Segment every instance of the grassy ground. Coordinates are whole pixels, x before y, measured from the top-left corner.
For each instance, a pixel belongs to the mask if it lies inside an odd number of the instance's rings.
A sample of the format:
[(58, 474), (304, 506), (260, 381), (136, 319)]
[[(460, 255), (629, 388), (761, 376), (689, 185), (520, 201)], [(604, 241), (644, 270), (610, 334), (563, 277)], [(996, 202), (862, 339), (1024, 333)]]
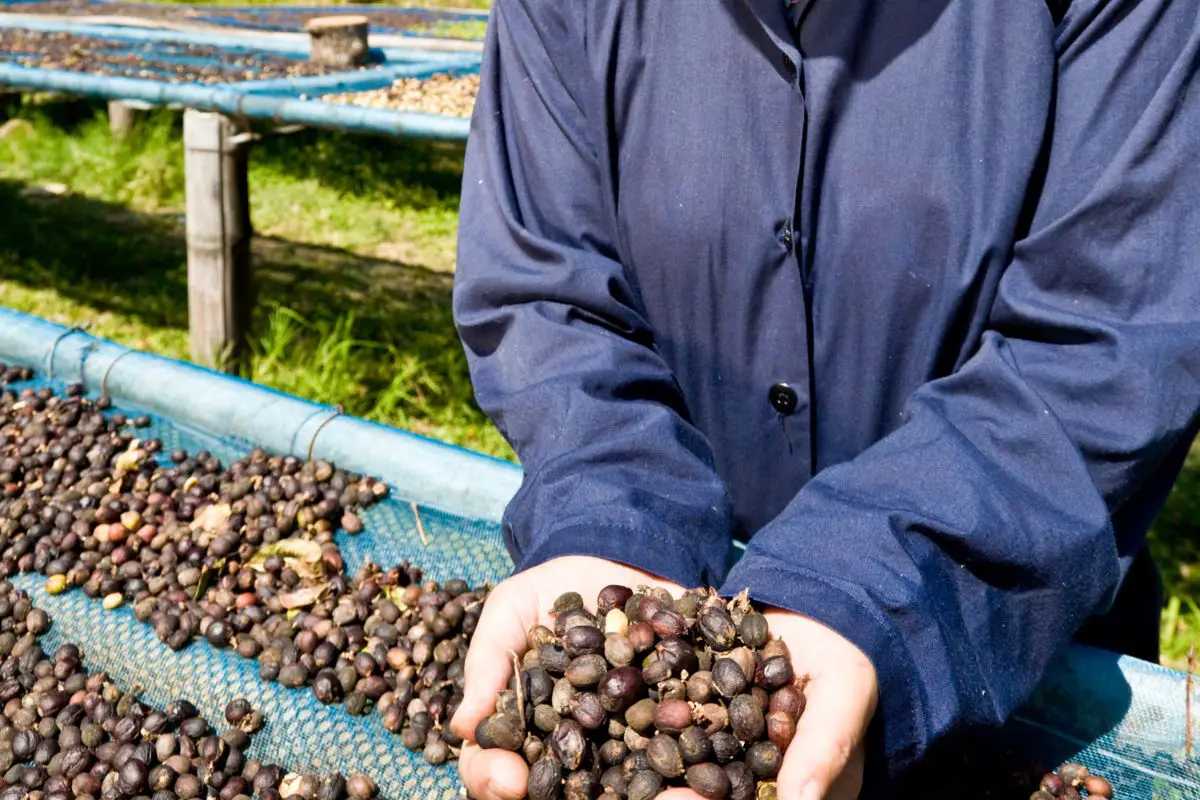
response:
[[(312, 133), (257, 144), (251, 158), (252, 213), (259, 236), (255, 244), (258, 303), (253, 325), (253, 351), (246, 377), (322, 402), (342, 403), (350, 413), (387, 422), (490, 454), (511, 457), (507, 445), (473, 403), (464, 357), (452, 324), (449, 301), (462, 147)], [(95, 333), (182, 359), (187, 355), (186, 256), (182, 227), (183, 171), (178, 116), (165, 114), (149, 119), (126, 141), (114, 141), (96, 106), (74, 104), (10, 111), (33, 120), (33, 128), (13, 130), (0, 146), (0, 304), (63, 322), (92, 321)]]
[[(473, 402), (464, 359), (452, 324), (449, 303), (462, 148), (312, 132), (257, 144), (252, 154), (251, 180), (259, 302), (253, 325), (254, 350), (246, 376), (259, 382), (323, 402), (342, 403), (348, 411), (502, 457), (512, 453)], [(96, 334), (183, 359), (187, 350), (185, 249), (182, 235), (183, 175), (178, 117), (166, 113), (150, 119), (129, 140), (113, 141), (96, 105), (70, 104), (8, 110), (33, 120), (33, 127), (1, 139), (0, 143), (0, 304), (64, 322), (91, 320)], [(1200, 455), (1197, 451), (1150, 535), (1170, 597), (1163, 624), (1164, 661), (1180, 667), (1200, 622)]]
[(1164, 662), (1179, 667), (1185, 666), (1189, 647), (1195, 643), (1200, 635), (1200, 511), (1200, 444), (1193, 446), (1191, 455), (1165, 507), (1156, 520), (1150, 535), (1152, 551), (1162, 569), (1168, 601), (1163, 616), (1161, 641)]

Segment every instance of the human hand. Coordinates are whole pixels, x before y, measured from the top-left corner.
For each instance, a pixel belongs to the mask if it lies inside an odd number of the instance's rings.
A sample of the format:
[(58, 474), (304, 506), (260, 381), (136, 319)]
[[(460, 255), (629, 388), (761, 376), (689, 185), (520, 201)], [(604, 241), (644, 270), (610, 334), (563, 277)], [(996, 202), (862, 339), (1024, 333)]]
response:
[[(468, 789), (478, 800), (504, 800), (524, 797), (529, 768), (518, 754), (498, 749), (483, 751), (472, 743), (476, 725), (494, 710), (496, 695), (505, 688), (512, 673), (510, 652), (521, 654), (526, 648), (526, 631), (550, 620), (546, 611), (564, 591), (577, 591), (586, 598), (595, 597), (605, 585), (660, 585), (677, 596), (684, 589), (636, 570), (599, 559), (575, 557), (554, 560), (504, 582), (490, 595), (468, 653), (466, 667), (466, 695), (452, 723), (453, 731), (466, 741), (458, 766)], [(861, 791), (864, 761), (862, 741), (877, 704), (877, 678), (868, 658), (834, 631), (802, 615), (771, 609), (765, 611), (771, 633), (788, 645), (795, 674), (806, 677), (803, 688), (807, 706), (797, 725), (793, 744), (786, 752), (777, 781), (777, 795), (784, 800), (854, 800)], [(662, 800), (704, 800), (689, 789), (672, 789), (658, 796)]]
[[(873, 666), (861, 651), (830, 628), (798, 614), (775, 609), (764, 611), (772, 636), (782, 639), (788, 645), (795, 674), (808, 677), (803, 687), (806, 704), (776, 780), (778, 800), (855, 800), (862, 789), (864, 761), (863, 738), (877, 705), (877, 679)], [(687, 789), (671, 789), (659, 795), (655, 800), (704, 800), (701, 796)]]
[(594, 602), (601, 589), (612, 584), (634, 587), (638, 585), (662, 586), (676, 596), (684, 591), (682, 587), (621, 564), (593, 557), (569, 556), (557, 558), (518, 574), (498, 584), (488, 595), (466, 657), (464, 677), (464, 697), (451, 722), (451, 730), (465, 741), (458, 765), (464, 783), (471, 795), (479, 800), (517, 800), (525, 795), (529, 772), (528, 765), (518, 754), (499, 749), (482, 750), (474, 742), (476, 725), (494, 711), (498, 693), (506, 688), (512, 675), (512, 652), (520, 656), (527, 650), (527, 631), (539, 624), (554, 626), (548, 611), (560, 595), (569, 591), (579, 592), (589, 604)]

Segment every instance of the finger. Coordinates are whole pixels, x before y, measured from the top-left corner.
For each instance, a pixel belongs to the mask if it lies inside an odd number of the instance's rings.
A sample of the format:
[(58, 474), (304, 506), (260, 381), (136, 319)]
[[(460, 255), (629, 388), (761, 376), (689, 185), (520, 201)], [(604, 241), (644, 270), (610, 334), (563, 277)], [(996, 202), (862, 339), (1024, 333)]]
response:
[(483, 750), (473, 744), (464, 744), (459, 760), (459, 772), (468, 791), (478, 800), (518, 800), (524, 796), (528, 782), (529, 770), (524, 760), (515, 753), (502, 750)]
[(829, 794), (829, 800), (857, 800), (861, 794), (864, 780), (865, 748), (861, 742), (852, 755), (847, 765), (830, 789)]
[(695, 792), (689, 789), (679, 788), (673, 788), (665, 791), (655, 796), (655, 800), (705, 800), (702, 796)]
[[(792, 745), (787, 749), (778, 779), (779, 797), (788, 800), (826, 800), (842, 773), (854, 767), (854, 755), (864, 737), (874, 709), (873, 684), (869, 675), (860, 668), (829, 672), (813, 679), (805, 689), (807, 705), (798, 723)], [(851, 772), (846, 781), (861, 781), (861, 763), (857, 779)]]
[(483, 781), (478, 777), (482, 774), (475, 765), (477, 757), (480, 752), (480, 748), (472, 743), (464, 742), (456, 766), (468, 794), (473, 800), (477, 800), (479, 790)]
[(510, 653), (523, 654), (526, 649), (526, 627), (523, 614), (507, 599), (511, 593), (498, 587), (485, 603), (467, 652), (464, 667), (464, 696), (451, 722), (451, 730), (464, 740), (473, 740), (477, 724), (494, 711), (497, 695), (506, 688), (512, 676), (512, 662)]

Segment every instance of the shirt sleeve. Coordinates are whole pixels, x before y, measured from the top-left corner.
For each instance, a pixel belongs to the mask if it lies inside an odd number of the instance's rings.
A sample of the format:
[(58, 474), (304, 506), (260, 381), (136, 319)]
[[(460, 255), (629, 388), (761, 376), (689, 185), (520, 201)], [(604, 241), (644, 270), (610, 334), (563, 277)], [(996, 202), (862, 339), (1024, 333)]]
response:
[(837, 630), (870, 655), (880, 677), (878, 761), (894, 774), (910, 764), (939, 736), (960, 726), (998, 724), (1030, 695), (1049, 663), (1089, 615), (1105, 610), (1140, 541), (1121, 541), (1112, 520), (1149, 477), (1179, 457), (1196, 431), (1200, 394), (1200, 96), (1194, 83), (1200, 59), (1198, 0), (1077, 0), (1056, 31), (1059, 71), (1042, 186), (1030, 187), (1036, 203), (1003, 276), (978, 350), (962, 368), (915, 391), (899, 428), (851, 461), (820, 472), (753, 541), (724, 584), (729, 593), (749, 586), (757, 599), (814, 617)]
[(567, 554), (587, 554), (620, 562), (690, 586), (721, 581), (732, 528), (726, 489), (714, 471), (710, 443), (689, 421), (679, 385), (658, 352), (632, 276), (616, 258), (611, 209), (604, 196), (605, 179), (582, 99), (596, 93), (585, 85), (582, 3), (499, 0), (493, 5), (465, 164), (454, 297), (454, 316), (466, 351), (477, 401), (517, 452), (526, 473), (502, 520), (506, 542), (519, 570)]

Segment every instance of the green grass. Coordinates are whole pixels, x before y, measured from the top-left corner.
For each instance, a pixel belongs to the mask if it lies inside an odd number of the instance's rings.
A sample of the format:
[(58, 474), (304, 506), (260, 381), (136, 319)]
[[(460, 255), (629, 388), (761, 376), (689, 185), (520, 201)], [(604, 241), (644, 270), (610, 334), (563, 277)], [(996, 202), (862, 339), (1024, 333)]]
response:
[[(474, 404), (464, 357), (453, 326), (450, 304), (462, 147), (310, 132), (258, 143), (251, 154), (251, 200), (256, 231), (255, 270), (258, 300), (252, 326), (253, 350), (244, 374), (255, 381), (324, 403), (340, 403), (348, 412), (509, 459), (512, 451)], [(183, 178), (179, 117), (168, 113), (152, 116), (127, 140), (113, 140), (95, 104), (57, 103), (18, 111), (33, 121), (32, 132), (15, 132), (0, 144), (0, 304), (66, 323), (90, 321), (96, 334), (179, 359), (187, 356), (186, 259), (182, 228)], [(1180, 667), (1200, 628), (1200, 451), (1195, 451), (1151, 533), (1151, 546), (1162, 568), (1169, 599), (1162, 625), (1163, 662)], [(29, 188), (63, 183), (64, 194), (30, 194)]]
[(1168, 603), (1163, 616), (1161, 639), (1163, 662), (1178, 667), (1185, 667), (1188, 649), (1200, 638), (1200, 605), (1195, 598), (1200, 598), (1200, 444), (1193, 448), (1180, 477), (1164, 508), (1156, 519), (1150, 534), (1152, 552), (1162, 569)]
[(465, 22), (443, 21), (433, 22), (415, 31), (428, 36), (437, 37), (473, 40), (481, 40), (486, 36), (487, 21), (480, 20)]
[[(511, 458), (511, 450), (474, 403), (463, 354), (453, 326), (450, 299), (462, 147), (310, 132), (258, 143), (251, 155), (251, 201), (257, 237), (254, 247), (257, 302), (252, 327), (252, 353), (243, 373), (253, 380), (321, 402), (342, 404), (349, 413), (391, 424), (486, 453)], [(177, 358), (187, 357), (186, 256), (182, 220), (184, 182), (178, 116), (165, 113), (148, 118), (127, 140), (114, 140), (93, 105), (61, 104), (20, 111), (33, 121), (32, 131), (15, 131), (0, 144), (0, 304), (66, 323), (90, 321), (96, 334)], [(63, 194), (29, 192), (41, 185)]]

